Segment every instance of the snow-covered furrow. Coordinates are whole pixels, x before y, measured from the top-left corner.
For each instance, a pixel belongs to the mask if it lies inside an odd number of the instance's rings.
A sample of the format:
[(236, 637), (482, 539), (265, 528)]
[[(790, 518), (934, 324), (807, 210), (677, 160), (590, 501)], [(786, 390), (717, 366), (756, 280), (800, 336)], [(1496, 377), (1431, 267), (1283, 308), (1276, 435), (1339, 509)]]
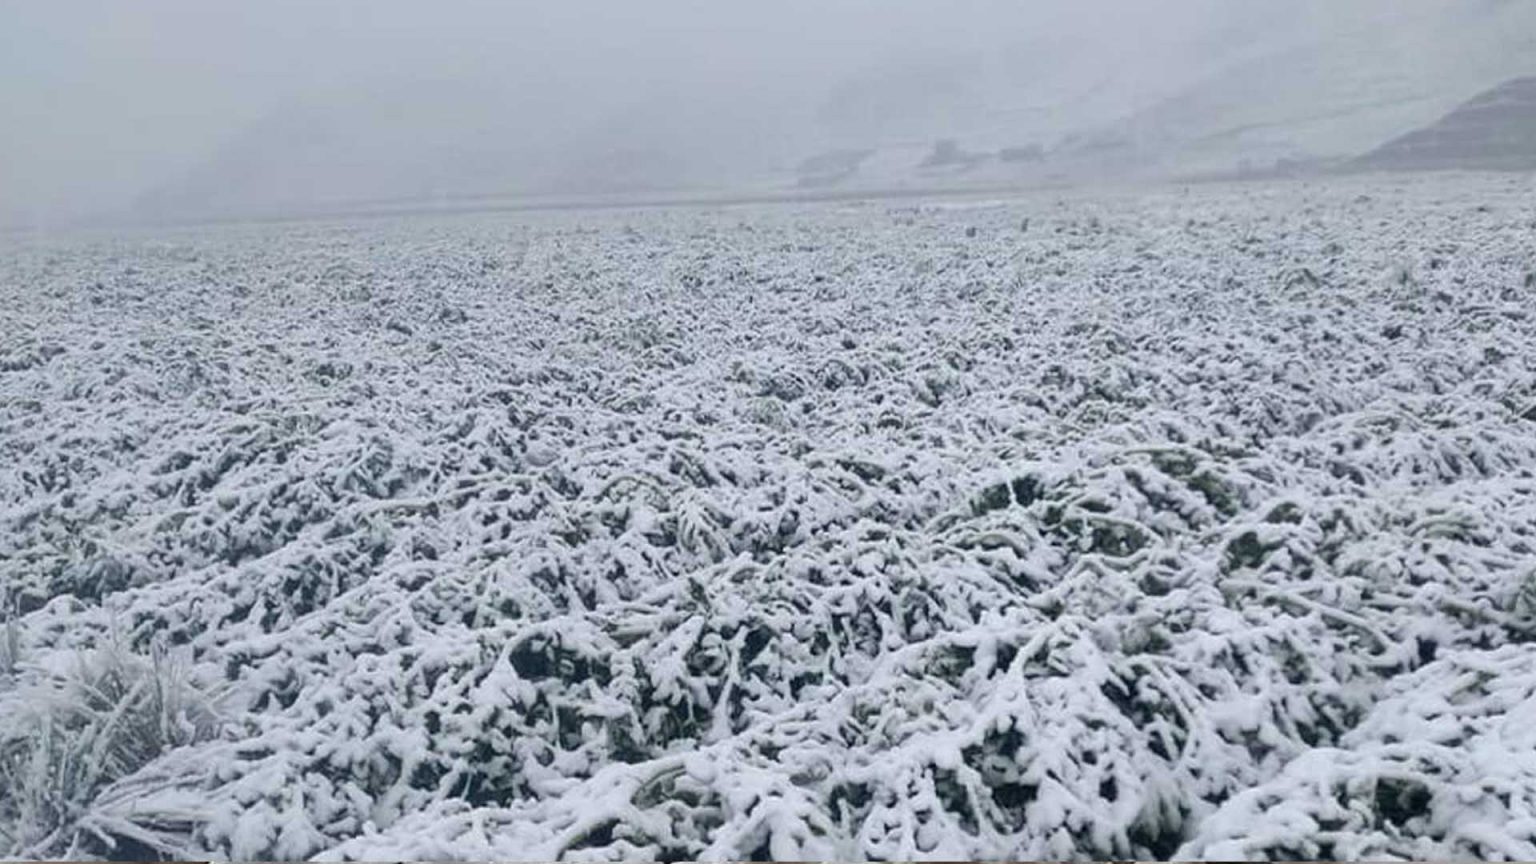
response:
[(877, 205), (480, 216), (200, 229), (154, 235), (9, 241), (0, 269), (0, 790), (0, 853), (19, 857), (146, 856), (360, 859), (1308, 857), (1536, 858), (1536, 213), (1530, 178), (1452, 177), (1028, 197), (976, 208)]

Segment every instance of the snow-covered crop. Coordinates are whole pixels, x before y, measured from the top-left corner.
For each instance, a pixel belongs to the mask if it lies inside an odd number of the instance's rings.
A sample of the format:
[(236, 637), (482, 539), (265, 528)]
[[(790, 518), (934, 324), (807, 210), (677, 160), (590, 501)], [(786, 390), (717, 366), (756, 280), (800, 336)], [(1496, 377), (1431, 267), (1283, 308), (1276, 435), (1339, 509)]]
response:
[(1461, 178), (1038, 196), (965, 206), (883, 204), (430, 217), (7, 242), (0, 268), (0, 855), (281, 859), (1007, 858), (1536, 858), (1536, 199), (1528, 179)]

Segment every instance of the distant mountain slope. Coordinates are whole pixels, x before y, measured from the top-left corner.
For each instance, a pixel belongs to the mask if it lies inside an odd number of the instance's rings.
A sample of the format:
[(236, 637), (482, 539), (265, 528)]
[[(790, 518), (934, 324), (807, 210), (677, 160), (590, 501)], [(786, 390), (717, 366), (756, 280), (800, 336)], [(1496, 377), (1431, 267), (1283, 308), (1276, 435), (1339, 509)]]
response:
[[(979, 48), (897, 52), (878, 61), (813, 72), (766, 103), (733, 85), (691, 90), (683, 80), (642, 99), (598, 94), (596, 106), (555, 92), (530, 94), (503, 82), (378, 82), (284, 106), (141, 196), (138, 213), (153, 217), (307, 211), (390, 202), (433, 202), (476, 198), (821, 188), (890, 190), (937, 186), (993, 187), (1126, 176), (1165, 177), (1314, 160), (1341, 162), (1438, 120), (1469, 98), (1503, 81), (1536, 74), (1536, 0), (1292, 0), (1284, 5), (1189, 1), (1110, 27), (1086, 12), (1008, 30)], [(925, 157), (941, 139), (976, 157), (938, 165)], [(842, 154), (847, 164), (801, 163), (816, 154)], [(996, 154), (1033, 152), (1042, 148), (1041, 160), (1004, 160)], [(1081, 0), (1108, 15), (1114, 4)]]
[[(934, 141), (952, 138), (963, 151), (995, 153), (1035, 142), (1046, 146), (1041, 163), (978, 162), (943, 176), (944, 184), (998, 185), (1136, 175), (1158, 177), (1341, 162), (1435, 121), (1474, 95), (1505, 80), (1536, 74), (1536, 2), (1510, 0), (1297, 0), (1289, 4), (1212, 7), (1207, 20), (1181, 23), (1176, 34), (1152, 26), (1139, 38), (1109, 46), (1062, 34), (1021, 36), (1017, 50), (1005, 56), (973, 56), (915, 72), (900, 69), (840, 91), (827, 111), (848, 125), (828, 148), (876, 148), (876, 153), (840, 185), (890, 188), (932, 182), (934, 173), (918, 167)], [(913, 90), (920, 91), (922, 111), (901, 111)], [(936, 92), (954, 100), (942, 109), (926, 104)], [(1110, 47), (1117, 61), (1105, 62)]]
[(1472, 99), (1433, 124), (1398, 137), (1352, 162), (1352, 167), (1367, 169), (1424, 169), (1465, 168), (1503, 170), (1536, 170), (1536, 76), (1509, 81)]
[(1118, 121), (1062, 140), (1061, 152), (1094, 162), (1111, 152), (1122, 162), (1149, 169), (1180, 170), (1228, 169), (1247, 161), (1259, 166), (1294, 157), (1351, 157), (1439, 118), (1474, 94), (1507, 79), (1536, 73), (1536, 4), (1491, 0), (1408, 4), (1395, 8), (1366, 1), (1329, 8), (1303, 3), (1297, 6), (1298, 23), (1277, 22), (1275, 33), (1244, 33), (1252, 49), (1211, 70), (1201, 80)]

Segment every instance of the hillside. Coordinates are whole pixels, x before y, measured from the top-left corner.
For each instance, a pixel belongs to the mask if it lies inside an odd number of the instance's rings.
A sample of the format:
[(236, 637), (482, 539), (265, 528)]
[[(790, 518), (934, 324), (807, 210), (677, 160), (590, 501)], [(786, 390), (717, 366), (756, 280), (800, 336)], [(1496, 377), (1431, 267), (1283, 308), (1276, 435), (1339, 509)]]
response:
[(1122, 161), (1146, 170), (1227, 170), (1246, 164), (1265, 167), (1281, 159), (1350, 157), (1439, 118), (1477, 92), (1536, 68), (1536, 4), (1486, 2), (1417, 4), (1387, 19), (1377, 15), (1329, 15), (1327, 27), (1283, 38), (1254, 39), (1252, 51), (1214, 69), (1199, 82), (1090, 134), (1068, 138), (1065, 150), (1083, 162), (1101, 159), (1093, 150), (1115, 152)]
[(1367, 169), (1411, 170), (1463, 168), (1498, 170), (1536, 170), (1536, 77), (1509, 81), (1474, 98), (1435, 123), (1394, 139), (1351, 163), (1351, 167)]

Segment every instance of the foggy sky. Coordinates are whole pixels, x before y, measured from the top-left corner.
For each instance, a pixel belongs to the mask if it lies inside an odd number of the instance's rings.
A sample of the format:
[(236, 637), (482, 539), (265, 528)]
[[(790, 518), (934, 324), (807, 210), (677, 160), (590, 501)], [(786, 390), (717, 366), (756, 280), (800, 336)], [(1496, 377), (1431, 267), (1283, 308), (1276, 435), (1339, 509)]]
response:
[[(233, 2), (218, 0), (0, 0), (0, 224), (118, 213), (156, 190), (219, 186), (255, 160), (302, 186), (304, 165), (334, 173), (339, 151), (351, 176), (338, 178), (334, 195), (356, 197), (470, 184), (481, 170), (490, 186), (542, 189), (626, 159), (640, 160), (639, 174), (664, 165), (680, 181), (750, 173), (792, 162), (819, 148), (1009, 126), (1042, 136), (1113, 119), (1151, 105), (1257, 45), (1274, 46), (1332, 26), (1390, 28), (1421, 2), (1269, 3), (1210, 0), (776, 0), (772, 3), (689, 0), (535, 2), (360, 0)], [(422, 174), (415, 186), (388, 185), (404, 171)]]

